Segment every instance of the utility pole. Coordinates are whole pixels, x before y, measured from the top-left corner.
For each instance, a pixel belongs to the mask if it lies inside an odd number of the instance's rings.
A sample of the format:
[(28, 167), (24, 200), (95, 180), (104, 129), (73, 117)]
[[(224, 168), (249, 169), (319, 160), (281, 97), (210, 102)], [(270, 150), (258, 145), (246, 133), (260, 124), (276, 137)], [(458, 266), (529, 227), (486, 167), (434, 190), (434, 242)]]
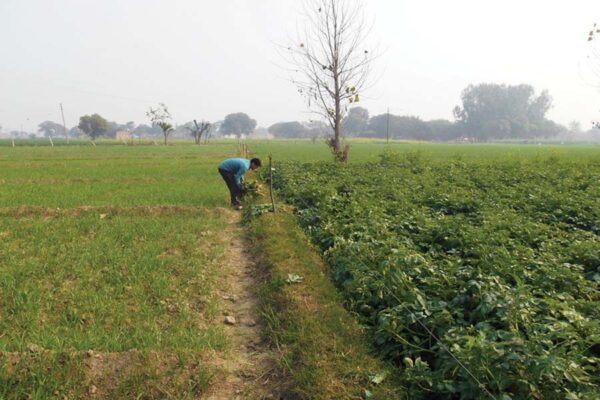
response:
[(60, 107), (62, 119), (63, 125), (65, 131), (65, 135), (67, 140), (67, 144), (69, 144), (69, 137), (65, 121), (64, 112), (62, 103), (60, 103)]
[(272, 207), (271, 212), (275, 213), (276, 212), (276, 208), (273, 190), (273, 175), (272, 160), (272, 156), (273, 155), (269, 154), (269, 188)]
[(388, 106), (387, 113), (387, 135), (386, 133), (387, 139), (387, 143), (389, 146), (389, 135), (390, 117), (390, 111)]

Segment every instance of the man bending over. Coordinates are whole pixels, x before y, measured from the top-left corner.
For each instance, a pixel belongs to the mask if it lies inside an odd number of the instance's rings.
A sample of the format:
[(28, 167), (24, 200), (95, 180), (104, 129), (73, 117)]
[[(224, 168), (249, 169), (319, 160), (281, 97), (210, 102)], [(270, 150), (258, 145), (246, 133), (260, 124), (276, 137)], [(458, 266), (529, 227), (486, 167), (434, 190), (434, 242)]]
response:
[(236, 209), (241, 211), (242, 207), (239, 200), (242, 192), (242, 181), (243, 183), (245, 173), (249, 170), (253, 171), (262, 166), (259, 158), (254, 158), (250, 160), (239, 158), (225, 159), (219, 166), (218, 170), (225, 182), (230, 192), (231, 200), (231, 205)]

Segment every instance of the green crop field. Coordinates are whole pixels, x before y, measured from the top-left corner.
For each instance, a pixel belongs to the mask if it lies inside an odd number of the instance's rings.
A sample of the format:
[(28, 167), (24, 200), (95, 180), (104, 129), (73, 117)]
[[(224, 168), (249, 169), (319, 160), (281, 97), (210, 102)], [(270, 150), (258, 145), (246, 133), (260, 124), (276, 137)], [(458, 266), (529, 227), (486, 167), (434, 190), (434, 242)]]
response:
[(596, 150), (560, 151), (556, 149), (511, 147), (473, 147), (454, 157), (440, 157), (435, 145), (420, 152), (386, 153), (380, 161), (357, 165), (307, 164), (290, 163), (280, 166), (275, 181), (284, 198), (297, 207), (299, 220), (331, 266), (331, 276), (344, 297), (347, 307), (358, 314), (370, 328), (373, 342), (380, 354), (400, 367), (402, 379), (413, 399), (481, 399), (490, 394), (502, 399), (597, 399), (600, 394), (600, 153)]
[(106, 398), (129, 398), (143, 396), (154, 398), (195, 398), (206, 390), (216, 370), (206, 355), (230, 351), (222, 326), (214, 289), (220, 279), (226, 238), (221, 233), (228, 226), (227, 214), (215, 206), (226, 206), (227, 195), (216, 171), (218, 160), (234, 154), (237, 146), (227, 145), (199, 149), (189, 146), (159, 147), (87, 146), (0, 147), (0, 274), (0, 346), (3, 367), (0, 371), (0, 398), (85, 398), (90, 395)]
[[(271, 153), (275, 163), (275, 183), (281, 197), (295, 207), (299, 223), (322, 254), (346, 307), (368, 327), (372, 347), (399, 373), (398, 387), (413, 399), (484, 399), (481, 387), (426, 330), (430, 329), (488, 390), (503, 399), (595, 399), (599, 396), (600, 356), (600, 148), (596, 146), (448, 145), (353, 140), (349, 165), (333, 164), (326, 145), (307, 141), (248, 141), (251, 154), (266, 160)], [(216, 167), (222, 159), (238, 155), (238, 143), (223, 141), (200, 146), (182, 143), (167, 146), (129, 145), (113, 142), (44, 145), (1, 141), (0, 150), (0, 398), (199, 398), (221, 379), (213, 356), (228, 357), (233, 351), (223, 328), (219, 289), (228, 280), (223, 272), (232, 221), (227, 192)], [(302, 259), (302, 240), (294, 237), (296, 261)], [(368, 389), (368, 378), (356, 379)]]

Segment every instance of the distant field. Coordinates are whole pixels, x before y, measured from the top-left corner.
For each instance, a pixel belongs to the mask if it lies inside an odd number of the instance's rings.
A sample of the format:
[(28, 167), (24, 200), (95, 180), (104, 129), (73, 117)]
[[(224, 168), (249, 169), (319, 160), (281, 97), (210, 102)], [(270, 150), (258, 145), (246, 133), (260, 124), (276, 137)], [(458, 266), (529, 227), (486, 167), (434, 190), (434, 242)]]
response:
[[(360, 139), (358, 140), (350, 140), (350, 162), (355, 163), (378, 160), (380, 155), (386, 151), (390, 150), (401, 153), (419, 153), (431, 159), (439, 159), (444, 160), (462, 158), (466, 160), (528, 159), (555, 157), (582, 160), (598, 159), (600, 155), (600, 145), (528, 145), (506, 144), (442, 144), (421, 142), (409, 142), (391, 141), (389, 145), (384, 141)], [(249, 143), (251, 149), (262, 155), (272, 153), (277, 160), (292, 160), (309, 162), (320, 161), (329, 161), (331, 157), (328, 148), (319, 142), (315, 144), (309, 141), (258, 141)]]
[[(0, 186), (0, 207), (31, 205), (55, 207), (95, 206), (118, 205), (122, 206), (164, 204), (199, 206), (223, 206), (227, 204), (227, 196), (223, 189), (220, 176), (215, 172), (220, 159), (236, 155), (238, 147), (236, 142), (218, 142), (203, 146), (195, 146), (190, 143), (180, 143), (170, 146), (126, 146), (117, 142), (103, 142), (96, 147), (85, 145), (53, 147), (45, 146), (12, 148), (0, 145)], [(555, 157), (582, 160), (598, 158), (600, 147), (588, 146), (486, 145), (452, 145), (394, 142), (387, 146), (383, 141), (352, 141), (351, 163), (376, 161), (385, 150), (404, 152), (418, 152), (433, 159), (529, 159)], [(329, 160), (331, 155), (325, 145), (308, 141), (249, 141), (249, 147), (253, 155), (261, 157), (266, 161), (268, 155), (272, 154), (276, 162), (290, 160), (309, 162)]]
[(117, 146), (30, 147), (0, 148), (0, 166), (3, 172), (0, 178), (2, 189), (0, 193), (0, 206), (37, 205), (41, 206), (62, 207), (112, 205), (124, 206), (157, 204), (213, 206), (225, 204), (226, 195), (222, 189), (221, 179), (216, 170), (219, 160), (234, 155), (236, 146), (228, 145), (201, 148), (190, 146), (156, 147), (152, 146)]

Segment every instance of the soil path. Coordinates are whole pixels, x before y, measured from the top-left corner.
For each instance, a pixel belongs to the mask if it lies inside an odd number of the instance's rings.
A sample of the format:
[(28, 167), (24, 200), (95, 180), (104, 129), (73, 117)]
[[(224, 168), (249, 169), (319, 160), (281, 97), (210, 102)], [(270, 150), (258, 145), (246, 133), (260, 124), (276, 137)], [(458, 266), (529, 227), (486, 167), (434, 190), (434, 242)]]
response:
[(254, 399), (280, 399), (274, 393), (273, 388), (276, 384), (273, 374), (273, 368), (268, 347), (262, 340), (261, 328), (258, 316), (258, 302), (255, 291), (259, 274), (258, 269), (252, 258), (245, 250), (244, 233), (240, 223), (241, 213), (225, 210), (226, 216), (229, 222), (229, 228), (223, 232), (225, 239), (225, 259), (223, 265), (222, 281), (218, 286), (218, 294), (221, 300), (222, 315), (218, 315), (217, 323), (223, 323), (230, 345), (228, 352), (214, 362), (223, 370), (222, 376), (217, 378), (206, 398), (211, 400)]

